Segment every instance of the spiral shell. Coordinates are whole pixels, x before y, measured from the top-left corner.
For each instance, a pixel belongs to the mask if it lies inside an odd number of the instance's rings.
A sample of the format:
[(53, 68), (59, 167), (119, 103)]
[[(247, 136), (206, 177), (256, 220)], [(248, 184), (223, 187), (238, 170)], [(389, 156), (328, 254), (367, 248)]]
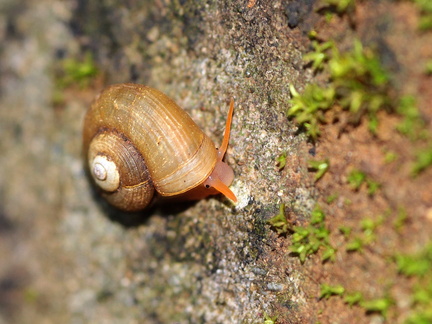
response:
[(180, 108), (175, 102), (158, 90), (143, 85), (133, 84), (117, 84), (107, 87), (92, 104), (85, 117), (83, 137), (83, 148), (91, 176), (109, 203), (119, 208), (130, 211), (143, 209), (152, 201), (155, 191), (162, 196), (172, 196), (184, 193), (202, 184), (210, 177), (218, 160), (218, 153), (209, 137), (202, 132), (185, 111)]

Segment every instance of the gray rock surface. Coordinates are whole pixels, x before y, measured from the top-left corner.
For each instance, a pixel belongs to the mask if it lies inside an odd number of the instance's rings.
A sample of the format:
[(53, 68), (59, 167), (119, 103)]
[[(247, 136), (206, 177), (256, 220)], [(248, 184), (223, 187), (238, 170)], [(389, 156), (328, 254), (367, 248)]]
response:
[[(301, 270), (285, 249), (278, 249), (278, 237), (266, 224), (267, 219), (277, 214), (281, 202), (291, 203), (298, 217), (305, 217), (313, 202), (305, 169), (305, 145), (285, 116), (290, 84), (300, 87), (305, 80), (300, 52), (305, 35), (289, 28), (282, 1), (258, 2), (249, 9), (244, 1), (105, 1), (2, 0), (0, 4), (0, 317), (0, 323), (196, 323), (263, 323), (266, 314), (276, 314), (287, 322), (297, 323), (306, 300), (301, 289)], [(226, 159), (237, 175), (232, 188), (240, 200), (235, 206), (228, 200), (217, 197), (192, 204), (153, 209), (138, 215), (125, 215), (109, 208), (92, 190), (83, 168), (81, 152), (81, 132), (83, 116), (91, 100), (101, 88), (96, 82), (83, 88), (74, 84), (62, 89), (62, 104), (56, 103), (55, 96), (59, 90), (56, 70), (64, 58), (81, 58), (90, 51), (99, 70), (100, 83), (133, 82), (148, 84), (166, 93), (182, 106), (217, 144), (221, 141), (229, 99), (234, 96), (236, 104), (230, 147)], [(276, 169), (276, 157), (287, 151), (288, 163), (283, 172)]]

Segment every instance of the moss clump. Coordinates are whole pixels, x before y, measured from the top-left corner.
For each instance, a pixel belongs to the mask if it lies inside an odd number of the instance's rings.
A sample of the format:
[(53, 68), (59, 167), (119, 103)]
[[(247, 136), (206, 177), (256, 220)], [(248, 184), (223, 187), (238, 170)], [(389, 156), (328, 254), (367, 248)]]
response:
[(417, 6), (420, 12), (419, 29), (422, 30), (432, 30), (432, 1), (428, 0), (413, 0), (414, 2)]
[(405, 322), (406, 324), (423, 323), (432, 323), (432, 242), (429, 242), (423, 250), (415, 254), (397, 254), (395, 257), (399, 272), (403, 275), (411, 278), (414, 282), (411, 298), (412, 306), (412, 313)]
[(315, 181), (317, 181), (323, 177), (324, 175), (328, 170), (330, 166), (330, 163), (328, 159), (327, 159), (320, 161), (312, 160), (308, 161), (308, 165), (309, 169), (316, 172), (315, 175)]
[(402, 118), (401, 122), (395, 128), (402, 134), (406, 136), (412, 140), (416, 140), (427, 136), (427, 132), (425, 126), (425, 122), (422, 118), (420, 112), (417, 107), (415, 98), (412, 96), (403, 96), (399, 101), (396, 111)]
[(58, 72), (57, 82), (57, 86), (61, 88), (65, 88), (72, 85), (76, 85), (82, 88), (87, 87), (94, 78), (98, 75), (99, 71), (91, 53), (87, 52), (82, 59), (72, 58), (66, 58), (61, 62), (61, 66)]
[(329, 9), (332, 9), (338, 13), (341, 14), (351, 11), (355, 9), (355, 0), (323, 0), (320, 2), (324, 5), (329, 7)]
[(275, 231), (280, 235), (282, 235), (288, 233), (291, 229), (292, 228), (285, 215), (285, 204), (281, 203), (279, 207), (279, 213), (270, 219), (268, 220), (268, 224), (270, 224)]
[(352, 189), (356, 191), (360, 189), (360, 187), (364, 184), (366, 184), (367, 190), (369, 196), (373, 196), (379, 188), (380, 184), (370, 178), (362, 171), (355, 169), (348, 174), (347, 178), (348, 184)]
[(279, 170), (280, 171), (284, 169), (286, 165), (287, 159), (287, 153), (285, 152), (280, 155), (279, 156), (276, 160), (276, 164)]
[(290, 101), (291, 106), (287, 112), (288, 117), (292, 117), (298, 124), (305, 128), (307, 133), (311, 138), (316, 139), (320, 134), (319, 125), (326, 122), (326, 119), (324, 113), (332, 107), (335, 95), (335, 88), (330, 88), (326, 89), (316, 84), (309, 84), (301, 95), (298, 93), (294, 86), (290, 85), (290, 89), (292, 97)]
[(293, 253), (298, 256), (303, 264), (308, 256), (317, 252), (321, 249), (323, 251), (321, 256), (323, 261), (335, 259), (336, 250), (329, 242), (330, 232), (325, 225), (325, 214), (318, 205), (312, 212), (310, 224), (307, 226), (297, 226), (293, 227), (292, 244), (290, 248)]
[(332, 296), (338, 295), (339, 296), (343, 295), (345, 291), (345, 288), (341, 285), (337, 285), (333, 286), (326, 284), (322, 284), (320, 288), (321, 292), (320, 293), (320, 299), (327, 299)]
[(412, 169), (412, 175), (415, 176), (422, 172), (429, 167), (432, 166), (432, 146), (429, 147), (417, 153), (415, 162)]
[(75, 87), (81, 89), (89, 87), (94, 79), (101, 73), (98, 69), (91, 53), (87, 52), (82, 58), (66, 58), (58, 62), (54, 69), (54, 75), (55, 85), (52, 97), (52, 101), (55, 106), (62, 106), (65, 102), (65, 89), (69, 87)]
[(357, 125), (363, 117), (367, 118), (370, 131), (375, 133), (378, 125), (377, 112), (383, 109), (391, 109), (393, 102), (389, 95), (390, 79), (388, 74), (381, 64), (378, 57), (371, 48), (363, 46), (359, 40), (355, 40), (352, 49), (346, 52), (341, 52), (332, 41), (321, 44), (317, 41), (313, 41), (315, 51), (305, 56), (306, 61), (310, 62), (313, 68), (318, 69), (323, 68), (329, 75), (330, 84), (326, 87), (313, 84), (308, 84), (301, 96), (292, 85), (291, 89), (292, 98), (290, 102), (291, 106), (286, 114), (298, 123), (306, 128), (308, 135), (315, 140), (319, 134), (319, 124), (327, 122), (325, 112), (330, 109), (342, 109), (349, 112), (348, 123)]

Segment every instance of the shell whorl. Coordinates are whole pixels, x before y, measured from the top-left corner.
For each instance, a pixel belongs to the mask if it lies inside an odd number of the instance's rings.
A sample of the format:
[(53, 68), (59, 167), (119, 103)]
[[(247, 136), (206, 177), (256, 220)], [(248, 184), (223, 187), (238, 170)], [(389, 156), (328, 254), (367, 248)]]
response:
[(88, 157), (88, 163), (91, 174), (95, 182), (104, 192), (103, 194), (110, 203), (122, 209), (131, 211), (142, 209), (149, 204), (153, 197), (154, 193), (154, 188), (148, 171), (141, 155), (131, 142), (124, 138), (119, 134), (112, 130), (102, 132), (96, 135), (90, 143)]
[(114, 162), (109, 160), (107, 156), (98, 155), (91, 161), (89, 161), (89, 166), (93, 177), (97, 184), (104, 190), (108, 192), (112, 192), (118, 189), (120, 184), (120, 177), (117, 166)]

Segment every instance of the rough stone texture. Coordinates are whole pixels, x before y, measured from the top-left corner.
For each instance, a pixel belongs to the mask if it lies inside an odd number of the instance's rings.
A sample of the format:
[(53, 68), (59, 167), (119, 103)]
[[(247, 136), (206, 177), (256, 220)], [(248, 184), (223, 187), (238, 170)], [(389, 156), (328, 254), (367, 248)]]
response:
[[(290, 17), (281, 1), (258, 1), (250, 9), (245, 1), (104, 1), (4, 0), (0, 4), (0, 256), (0, 323), (138, 323), (262, 323), (265, 314), (281, 313), (279, 321), (299, 323), (306, 299), (301, 290), (302, 275), (297, 263), (284, 251), (276, 252), (277, 236), (269, 230), (266, 220), (277, 213), (279, 203), (292, 201), (298, 219), (306, 216), (314, 202), (305, 168), (305, 145), (285, 116), (290, 83), (300, 88), (308, 77), (303, 74), (301, 53), (309, 18), (310, 2), (296, 4), (296, 17)], [(84, 172), (81, 154), (81, 131), (83, 117), (91, 99), (101, 88), (96, 85), (83, 90), (76, 86), (65, 90), (65, 103), (59, 107), (53, 104), (56, 81), (53, 70), (63, 57), (77, 57), (90, 50), (104, 76), (104, 84), (119, 82), (135, 82), (147, 84), (159, 89), (175, 99), (216, 143), (220, 143), (230, 97), (234, 97), (236, 104), (228, 161), (234, 168), (236, 177), (232, 188), (240, 200), (236, 206), (220, 196), (193, 204), (153, 209), (139, 215), (125, 215), (108, 207), (92, 190)], [(276, 157), (287, 151), (289, 165), (280, 173), (275, 165)], [(289, 29), (291, 25), (303, 24), (301, 29)]]

